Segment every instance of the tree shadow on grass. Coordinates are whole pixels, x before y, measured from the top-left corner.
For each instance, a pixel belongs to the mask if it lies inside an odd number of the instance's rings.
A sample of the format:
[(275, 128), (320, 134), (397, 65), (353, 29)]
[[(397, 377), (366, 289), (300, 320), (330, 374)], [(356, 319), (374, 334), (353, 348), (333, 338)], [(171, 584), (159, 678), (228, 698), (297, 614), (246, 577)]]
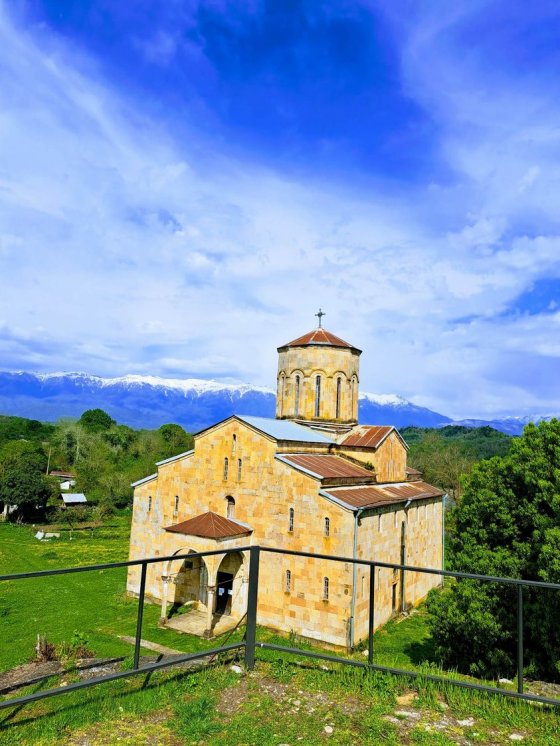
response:
[(403, 647), (403, 651), (409, 658), (414, 665), (420, 665), (426, 663), (438, 663), (434, 640), (430, 637), (423, 640), (411, 642)]

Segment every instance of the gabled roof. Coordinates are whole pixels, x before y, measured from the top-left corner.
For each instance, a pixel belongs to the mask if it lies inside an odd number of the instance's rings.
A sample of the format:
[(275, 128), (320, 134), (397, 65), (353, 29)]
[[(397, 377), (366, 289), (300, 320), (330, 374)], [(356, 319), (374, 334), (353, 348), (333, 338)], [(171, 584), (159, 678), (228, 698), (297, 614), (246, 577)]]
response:
[(166, 531), (188, 535), (214, 539), (228, 538), (236, 536), (248, 535), (253, 532), (250, 527), (228, 518), (219, 515), (211, 511), (209, 511), (195, 517), (174, 525), (165, 528)]
[(160, 461), (156, 462), (156, 466), (159, 466), (179, 460), (190, 455), (194, 454), (194, 449), (179, 454), (165, 459)]
[(323, 328), (317, 328), (286, 344), (278, 348), (279, 352), (289, 347), (308, 346), (329, 346), (349, 349), (361, 354), (362, 351), (345, 341)]
[(381, 485), (376, 485), (330, 488), (321, 490), (320, 494), (352, 510), (364, 508), (372, 508), (404, 502), (443, 496), (443, 491), (422, 481), (413, 482), (389, 483)]
[(329, 478), (350, 478), (375, 480), (375, 476), (374, 472), (352, 462), (339, 456), (326, 454), (285, 454), (276, 455), (277, 459), (312, 476), (322, 479)]
[(158, 478), (158, 473), (154, 473), (154, 474), (149, 475), (131, 484), (130, 486), (134, 488), (150, 481), (151, 481)]
[(306, 443), (318, 443), (331, 444), (336, 441), (332, 438), (302, 425), (297, 424), (289, 420), (283, 420), (253, 416), (235, 415), (237, 419), (266, 434), (278, 441), (286, 441)]
[(375, 449), (379, 447), (388, 436), (394, 431), (408, 450), (408, 446), (398, 431), (394, 426), (382, 426), (358, 425), (349, 432), (341, 437), (338, 441), (340, 445)]
[(72, 473), (66, 471), (56, 470), (52, 470), (48, 475), (53, 476), (65, 479), (75, 479), (76, 475)]

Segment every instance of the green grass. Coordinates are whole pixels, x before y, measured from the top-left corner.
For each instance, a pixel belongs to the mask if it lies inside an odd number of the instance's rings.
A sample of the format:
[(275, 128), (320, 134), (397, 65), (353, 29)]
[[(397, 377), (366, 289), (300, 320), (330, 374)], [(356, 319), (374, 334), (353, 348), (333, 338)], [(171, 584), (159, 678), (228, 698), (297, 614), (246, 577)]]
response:
[[(4, 582), (0, 583), (0, 638), (10, 643), (0, 645), (0, 672), (33, 659), (37, 634), (45, 634), (51, 642), (69, 641), (76, 630), (84, 634), (95, 657), (130, 655), (132, 646), (118, 639), (118, 635), (135, 635), (138, 602), (125, 596), (126, 568)], [(35, 528), (0, 523), (0, 566), (4, 574), (120, 561), (128, 559), (129, 517), (111, 518), (106, 526), (93, 532), (74, 531), (72, 540), (66, 531), (60, 538), (43, 543), (34, 538)], [(161, 607), (153, 604), (145, 604), (143, 634), (144, 639), (186, 652), (203, 650), (214, 645), (196, 636), (179, 634), (157, 627)], [(154, 654), (143, 650), (143, 654)]]
[[(86, 743), (90, 746), (153, 744), (168, 746), (191, 744), (210, 746), (277, 746), (281, 744), (318, 746), (327, 742), (340, 746), (421, 744), (427, 746), (462, 743), (485, 744), (509, 744), (512, 733), (522, 734), (524, 743), (542, 746), (557, 744), (560, 731), (560, 718), (553, 711), (482, 694), (429, 685), (420, 681), (412, 686), (400, 678), (329, 665), (327, 670), (314, 663), (303, 666), (292, 663), (283, 668), (259, 660), (256, 670), (248, 675), (240, 675), (223, 665), (189, 673), (170, 672), (154, 674), (150, 679), (140, 676), (32, 704), (12, 714), (0, 713), (0, 746), (19, 746)], [(474, 725), (460, 725), (470, 717)]]

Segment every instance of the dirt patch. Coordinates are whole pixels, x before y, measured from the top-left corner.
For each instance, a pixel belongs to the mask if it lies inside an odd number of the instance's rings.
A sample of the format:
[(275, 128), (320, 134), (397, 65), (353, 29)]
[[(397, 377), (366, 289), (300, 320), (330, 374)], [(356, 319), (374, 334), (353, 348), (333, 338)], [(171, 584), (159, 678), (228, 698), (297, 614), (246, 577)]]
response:
[(416, 692), (410, 691), (396, 698), (396, 701), (399, 706), (405, 706), (405, 707), (409, 706), (418, 698), (418, 694)]
[(241, 678), (238, 683), (223, 690), (216, 705), (216, 709), (220, 714), (229, 715), (233, 715), (239, 711), (246, 700), (248, 695), (248, 687), (246, 678)]
[(127, 715), (118, 720), (105, 723), (101, 729), (98, 725), (78, 732), (65, 742), (70, 746), (112, 746), (117, 743), (121, 746), (169, 746), (184, 746), (184, 742), (172, 733), (165, 723), (170, 717), (169, 711), (161, 711), (156, 713), (145, 714), (140, 718), (134, 715)]

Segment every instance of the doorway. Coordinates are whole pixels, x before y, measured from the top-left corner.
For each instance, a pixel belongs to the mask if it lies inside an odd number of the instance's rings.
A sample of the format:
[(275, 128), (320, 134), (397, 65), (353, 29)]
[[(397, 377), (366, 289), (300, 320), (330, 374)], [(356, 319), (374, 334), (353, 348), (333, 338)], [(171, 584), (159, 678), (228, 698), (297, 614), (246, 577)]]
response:
[(233, 590), (233, 585), (234, 575), (229, 573), (218, 571), (217, 576), (216, 598), (215, 613), (218, 615), (227, 615), (231, 614), (231, 609)]

